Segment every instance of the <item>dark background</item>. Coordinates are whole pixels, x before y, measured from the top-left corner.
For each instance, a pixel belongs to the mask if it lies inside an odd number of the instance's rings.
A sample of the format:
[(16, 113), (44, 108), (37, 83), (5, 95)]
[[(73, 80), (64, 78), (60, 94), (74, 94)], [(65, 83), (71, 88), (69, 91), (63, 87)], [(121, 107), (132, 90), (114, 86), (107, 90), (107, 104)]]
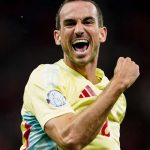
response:
[[(20, 113), (22, 105), (22, 100), (24, 88), (30, 74), (33, 69), (42, 63), (52, 63), (63, 57), (62, 51), (59, 47), (55, 46), (53, 38), (53, 31), (55, 28), (55, 18), (56, 10), (62, 1), (63, 0), (0, 0), (0, 77), (0, 150), (18, 150), (21, 144), (21, 134), (20, 129), (21, 117)], [(100, 55), (98, 66), (105, 70), (106, 75), (110, 78), (112, 77), (114, 67), (119, 56), (128, 56), (137, 62), (140, 66), (141, 75), (137, 81), (125, 94), (127, 98), (127, 111), (126, 116), (121, 127), (121, 146), (122, 150), (150, 150), (150, 77), (150, 52), (150, 15), (149, 11), (150, 7), (150, 1), (148, 0), (137, 1), (131, 0), (96, 0), (101, 5), (103, 12), (105, 25), (108, 29), (108, 37), (106, 43), (102, 45)]]

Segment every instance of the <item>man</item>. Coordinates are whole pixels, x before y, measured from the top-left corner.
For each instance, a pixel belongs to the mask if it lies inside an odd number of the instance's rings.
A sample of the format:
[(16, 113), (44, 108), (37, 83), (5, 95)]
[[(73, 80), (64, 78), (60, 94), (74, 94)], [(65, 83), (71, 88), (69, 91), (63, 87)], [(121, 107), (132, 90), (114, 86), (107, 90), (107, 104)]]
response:
[(120, 123), (122, 122), (126, 108), (126, 103), (124, 95), (122, 93), (132, 85), (139, 76), (139, 66), (129, 58), (120, 57), (117, 62), (114, 72), (113, 78), (109, 82), (103, 71), (97, 68), (97, 63), (99, 54), (100, 44), (106, 41), (107, 29), (103, 25), (101, 10), (92, 0), (67, 0), (61, 5), (56, 18), (56, 29), (54, 32), (54, 38), (57, 45), (61, 45), (64, 53), (64, 58), (53, 64), (49, 64), (41, 65), (33, 71), (26, 86), (24, 96), (24, 103), (22, 109), (22, 115), (23, 119), (21, 127), (23, 134), (23, 144), (21, 149), (38, 150), (54, 150), (58, 149), (71, 150), (78, 150), (82, 149), (87, 150), (98, 150), (103, 149), (116, 150), (120, 149), (119, 137)]

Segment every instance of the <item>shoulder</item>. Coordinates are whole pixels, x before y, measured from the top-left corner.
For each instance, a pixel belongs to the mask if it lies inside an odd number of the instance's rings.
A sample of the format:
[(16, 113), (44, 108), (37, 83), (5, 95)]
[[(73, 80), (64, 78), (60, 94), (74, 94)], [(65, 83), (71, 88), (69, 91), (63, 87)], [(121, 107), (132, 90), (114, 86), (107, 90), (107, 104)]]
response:
[(42, 64), (40, 65), (34, 69), (30, 75), (29, 80), (29, 82), (37, 83), (38, 82), (43, 82), (41, 83), (48, 82), (46, 81), (54, 76), (58, 75), (59, 69), (57, 65), (53, 64)]
[(58, 87), (60, 87), (63, 83), (64, 79), (63, 81), (65, 75), (64, 71), (64, 67), (62, 67), (61, 63), (63, 62), (60, 60), (52, 64), (41, 64), (34, 69), (30, 75), (29, 79), (27, 83), (27, 85), (31, 85), (31, 86), (35, 85), (39, 87), (46, 88), (53, 88), (51, 89)]
[(109, 82), (109, 81), (108, 77), (107, 77), (102, 69), (97, 68), (96, 71), (96, 77), (99, 79), (100, 83), (99, 83), (102, 87), (103, 85), (103, 89)]

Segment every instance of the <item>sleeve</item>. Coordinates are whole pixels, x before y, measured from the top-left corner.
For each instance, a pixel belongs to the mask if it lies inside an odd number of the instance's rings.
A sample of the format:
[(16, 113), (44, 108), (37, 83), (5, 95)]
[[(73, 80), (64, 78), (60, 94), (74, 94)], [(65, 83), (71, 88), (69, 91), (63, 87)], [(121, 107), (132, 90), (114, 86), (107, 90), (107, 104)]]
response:
[[(52, 82), (55, 82), (53, 79), (51, 83), (49, 79), (49, 81), (44, 78), (47, 76), (51, 79), (51, 75), (49, 74), (43, 77), (43, 72), (46, 73), (48, 73), (43, 71), (43, 67), (40, 67), (34, 71), (31, 75), (25, 89), (24, 96), (24, 101), (26, 101), (26, 105), (28, 110), (36, 117), (40, 124), (43, 129), (45, 124), (48, 120), (63, 115), (67, 113), (74, 113), (74, 111), (70, 105), (67, 99), (64, 95), (66, 94), (62, 92), (60, 86), (53, 83)], [(58, 77), (57, 80), (59, 80)], [(44, 83), (47, 82), (48, 81), (48, 83)]]

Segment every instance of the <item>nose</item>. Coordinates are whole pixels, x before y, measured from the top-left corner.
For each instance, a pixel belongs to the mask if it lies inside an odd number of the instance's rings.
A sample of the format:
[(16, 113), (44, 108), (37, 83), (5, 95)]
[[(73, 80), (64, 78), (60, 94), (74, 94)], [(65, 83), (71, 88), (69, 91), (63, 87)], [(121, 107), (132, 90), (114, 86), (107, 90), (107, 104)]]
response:
[(74, 32), (77, 37), (79, 37), (83, 35), (84, 33), (84, 28), (81, 22), (78, 22), (75, 27), (75, 31)]

